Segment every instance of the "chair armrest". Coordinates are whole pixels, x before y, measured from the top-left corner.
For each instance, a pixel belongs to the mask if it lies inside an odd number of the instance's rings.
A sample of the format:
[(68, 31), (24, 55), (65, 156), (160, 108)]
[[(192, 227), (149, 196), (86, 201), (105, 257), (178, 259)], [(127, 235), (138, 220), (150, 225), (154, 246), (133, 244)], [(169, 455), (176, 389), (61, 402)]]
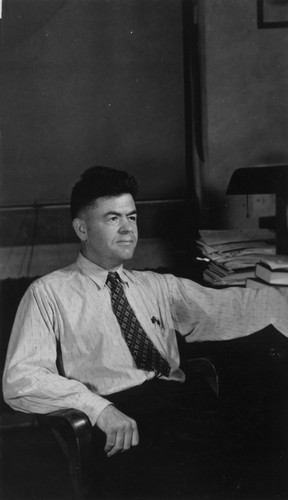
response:
[(60, 410), (46, 414), (37, 415), (38, 420), (40, 424), (46, 426), (60, 430), (64, 432), (73, 432), (78, 439), (85, 435), (91, 433), (92, 427), (91, 423), (87, 415), (82, 411), (71, 408), (72, 409), (66, 409)]
[(213, 362), (207, 357), (195, 358), (187, 359), (185, 365), (186, 363), (186, 373), (189, 379), (194, 373), (200, 374), (205, 380), (218, 399), (219, 395), (219, 377), (215, 366)]
[(92, 426), (90, 421), (86, 414), (79, 410), (73, 409), (65, 409), (42, 415), (36, 415), (40, 425), (49, 429), (57, 440), (68, 462), (70, 477), (71, 477), (74, 494), (75, 499), (82, 500), (83, 496), (82, 474), (89, 468), (91, 454), (92, 434)]
[[(212, 356), (211, 349), (207, 349), (207, 342), (198, 344), (186, 342), (184, 338), (176, 331), (176, 336), (179, 350), (181, 363), (180, 366), (185, 373), (188, 380), (196, 374), (201, 376), (206, 382), (218, 399), (219, 395), (219, 376), (214, 363), (214, 356)], [(205, 343), (206, 347), (202, 348)]]

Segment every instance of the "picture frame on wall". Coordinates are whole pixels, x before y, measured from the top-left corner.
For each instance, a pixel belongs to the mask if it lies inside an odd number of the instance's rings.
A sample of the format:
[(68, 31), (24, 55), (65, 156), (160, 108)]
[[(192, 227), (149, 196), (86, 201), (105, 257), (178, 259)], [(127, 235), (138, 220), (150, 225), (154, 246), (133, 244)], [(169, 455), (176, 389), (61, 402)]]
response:
[(288, 0), (257, 0), (257, 25), (259, 29), (284, 28), (288, 28)]

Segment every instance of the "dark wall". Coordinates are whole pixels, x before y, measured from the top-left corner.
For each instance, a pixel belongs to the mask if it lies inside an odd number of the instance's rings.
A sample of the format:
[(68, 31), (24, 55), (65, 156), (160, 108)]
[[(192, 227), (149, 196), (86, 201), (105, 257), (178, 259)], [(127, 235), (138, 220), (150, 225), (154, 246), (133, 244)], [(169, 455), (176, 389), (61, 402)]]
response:
[(176, 0), (4, 0), (2, 26), (2, 111), (2, 185), (1, 190), (3, 205), (67, 201), (73, 184), (83, 170), (96, 163), (127, 169), (138, 177), (141, 186), (140, 199), (163, 199), (184, 198), (186, 191), (184, 130), (184, 103), (182, 51), (182, 19), (181, 2)]
[[(83, 168), (98, 163), (128, 169), (140, 179), (140, 199), (172, 199), (184, 197), (186, 192), (182, 23), (182, 0), (18, 0), (4, 0), (2, 27), (2, 144), (2, 204), (67, 201), (71, 187)], [(288, 165), (287, 129), (288, 125), (288, 28), (257, 29), (257, 0), (199, 0), (199, 27), (201, 55), (202, 133), (204, 144), (204, 157), (195, 162), (196, 191), (202, 204), (202, 225), (217, 227), (241, 227), (258, 225), (259, 216), (273, 215), (275, 208), (273, 195), (250, 196), (248, 202), (244, 196), (229, 197), (225, 194), (232, 171), (241, 167), (278, 164)], [(278, 15), (283, 1), (265, 1), (276, 6)]]

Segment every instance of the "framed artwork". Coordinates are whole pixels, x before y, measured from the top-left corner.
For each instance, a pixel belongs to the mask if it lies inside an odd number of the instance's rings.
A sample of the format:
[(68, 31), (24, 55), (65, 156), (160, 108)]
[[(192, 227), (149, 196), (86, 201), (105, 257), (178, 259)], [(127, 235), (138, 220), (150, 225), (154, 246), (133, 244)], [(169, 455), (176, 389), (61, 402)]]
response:
[(288, 0), (257, 0), (257, 24), (259, 29), (279, 28), (283, 28), (288, 27)]

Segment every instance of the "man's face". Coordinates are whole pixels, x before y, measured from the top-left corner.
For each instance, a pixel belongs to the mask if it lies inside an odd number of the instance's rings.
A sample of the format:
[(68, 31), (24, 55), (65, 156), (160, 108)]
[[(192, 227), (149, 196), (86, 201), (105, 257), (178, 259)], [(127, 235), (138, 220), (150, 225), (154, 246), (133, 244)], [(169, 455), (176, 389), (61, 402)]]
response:
[[(82, 223), (82, 232), (80, 237), (83, 243), (82, 248), (83, 255), (91, 261), (106, 269), (112, 270), (133, 257), (138, 238), (136, 207), (133, 198), (129, 193), (114, 197), (106, 197), (98, 198), (93, 207), (89, 208), (84, 214), (82, 219), (75, 219)], [(76, 230), (78, 237), (80, 233)]]

